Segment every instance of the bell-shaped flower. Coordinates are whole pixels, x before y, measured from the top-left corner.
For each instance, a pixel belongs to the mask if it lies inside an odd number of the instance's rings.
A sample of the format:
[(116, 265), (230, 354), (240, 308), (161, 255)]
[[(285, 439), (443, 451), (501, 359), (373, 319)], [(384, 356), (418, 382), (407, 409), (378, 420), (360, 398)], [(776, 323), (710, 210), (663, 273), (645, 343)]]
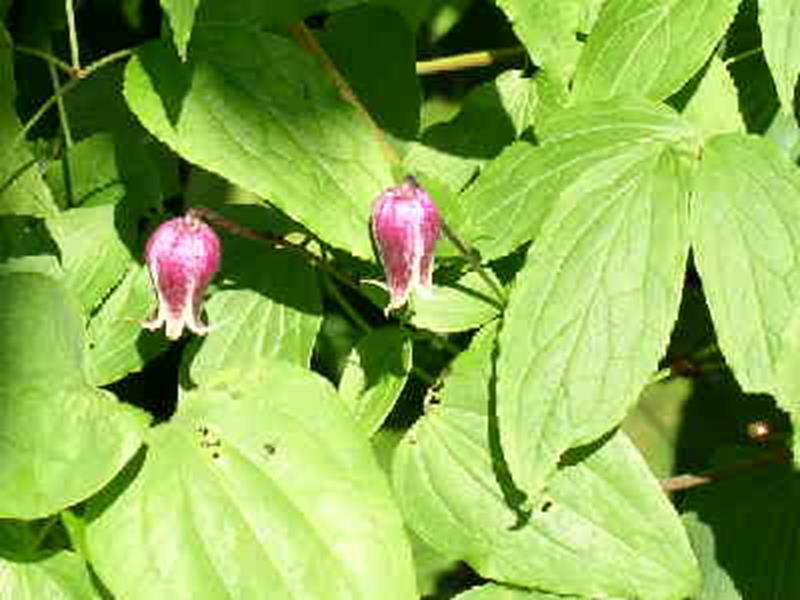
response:
[(407, 301), (412, 290), (420, 290), (423, 294), (432, 292), (432, 277), (435, 245), (440, 235), (441, 221), (438, 209), (428, 194), (411, 176), (403, 184), (387, 189), (375, 201), (372, 214), (372, 234), (381, 257), (390, 294), (390, 301), (386, 312), (403, 306)]
[(172, 340), (179, 339), (185, 327), (197, 334), (204, 335), (210, 328), (200, 320), (203, 296), (208, 285), (220, 266), (221, 256), (221, 247), (219, 239), (213, 229), (190, 211), (186, 215), (166, 221), (153, 232), (146, 245), (145, 258), (158, 299), (158, 307), (156, 317), (141, 324), (145, 328), (155, 330), (166, 324), (166, 336)]

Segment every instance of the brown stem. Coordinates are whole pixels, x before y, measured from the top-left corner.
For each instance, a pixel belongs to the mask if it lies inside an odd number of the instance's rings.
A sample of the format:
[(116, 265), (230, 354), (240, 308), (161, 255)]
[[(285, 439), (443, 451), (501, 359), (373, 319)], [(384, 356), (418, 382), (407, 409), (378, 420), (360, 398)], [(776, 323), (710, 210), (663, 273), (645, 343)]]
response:
[(763, 454), (758, 458), (703, 472), (699, 474), (683, 474), (660, 481), (663, 490), (668, 493), (688, 489), (716, 481), (739, 475), (751, 469), (768, 465), (788, 463), (791, 459), (791, 453), (785, 446)]

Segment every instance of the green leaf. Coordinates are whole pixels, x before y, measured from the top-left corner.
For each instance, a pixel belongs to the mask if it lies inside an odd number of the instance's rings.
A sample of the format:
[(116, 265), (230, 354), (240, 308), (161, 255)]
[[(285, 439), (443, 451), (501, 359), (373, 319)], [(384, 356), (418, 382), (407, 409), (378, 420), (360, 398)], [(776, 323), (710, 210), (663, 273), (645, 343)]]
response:
[(471, 589), (456, 596), (453, 600), (589, 600), (584, 597), (572, 596), (556, 595), (544, 592), (508, 587), (492, 583), (488, 583)]
[(416, 140), (419, 128), (420, 101), (422, 94), (415, 70), (416, 49), (413, 33), (400, 15), (393, 10), (376, 6), (360, 6), (334, 15), (326, 21), (324, 32), (319, 35), (319, 40), (355, 93), (381, 128), (400, 140)]
[(489, 164), (477, 181), (461, 197), (455, 221), (460, 235), (472, 243), (486, 261), (504, 256), (537, 236), (544, 221), (559, 197), (583, 174), (592, 173), (590, 177), (598, 180), (628, 168), (641, 167), (668, 145), (694, 146), (696, 134), (687, 124), (666, 107), (633, 101), (599, 103), (560, 112), (541, 126), (542, 146), (535, 146), (521, 141), (506, 149), (496, 160)]
[(693, 391), (693, 381), (685, 377), (673, 377), (668, 380), (648, 385), (642, 392), (635, 407), (622, 423), (622, 429), (631, 439), (642, 454), (654, 475), (660, 478), (667, 478), (674, 474), (679, 437), (683, 432), (686, 406)]
[(738, 106), (738, 100), (737, 91), (732, 79), (723, 62), (718, 57), (713, 57), (706, 71), (700, 84), (683, 112), (683, 116), (703, 133), (704, 137), (712, 137), (713, 135), (734, 132), (745, 132), (745, 127)]
[(208, 335), (193, 341), (186, 361), (191, 382), (201, 384), (224, 368), (275, 358), (305, 366), (309, 364), (315, 340), (321, 324), (322, 307), (316, 273), (306, 260), (288, 250), (275, 249), (254, 241), (222, 235), (224, 251), (222, 270), (217, 279), (221, 287), (204, 306), (212, 330)]
[(332, 12), (345, 10), (363, 3), (375, 6), (387, 7), (403, 17), (412, 31), (416, 31), (421, 22), (427, 17), (430, 11), (433, 0), (327, 0), (325, 9)]
[(759, 598), (794, 598), (800, 596), (800, 582), (795, 575), (794, 566), (800, 558), (800, 550), (796, 542), (800, 534), (795, 510), (800, 499), (800, 477), (787, 466), (766, 466), (762, 464), (733, 478), (691, 490), (684, 504), (687, 511), (684, 520), (703, 575), (702, 591), (693, 597), (697, 600), (745, 600)]
[(393, 407), (404, 387), (411, 367), (412, 353), (412, 344), (403, 331), (394, 325), (372, 331), (362, 338), (351, 353), (339, 384), (339, 393), (352, 412), (359, 426), (370, 436), (378, 430)]
[(203, 1), (200, 5), (196, 15), (195, 34), (203, 27), (210, 26), (240, 27), (244, 24), (255, 24), (258, 28), (262, 27), (277, 33), (285, 33), (288, 26), (302, 20), (315, 13), (323, 11), (328, 0), (282, 0), (278, 2), (265, 2), (261, 0), (238, 0), (233, 2)]
[(785, 113), (790, 115), (794, 114), (794, 104), (795, 90), (800, 70), (800, 24), (800, 7), (797, 3), (778, 0), (759, 0), (759, 23), (762, 33), (762, 44), (766, 58), (773, 76), (782, 107)]
[(652, 144), (593, 166), (565, 187), (529, 251), (524, 269), (518, 274), (505, 316), (497, 368), (500, 435), (506, 459), (516, 484), (536, 500), (557, 466), (561, 454), (571, 447), (591, 442), (618, 424), (636, 400), (664, 352), (677, 316), (689, 247), (688, 168), (680, 151), (668, 145)]
[(101, 598), (93, 584), (86, 563), (78, 556), (71, 552), (63, 551), (46, 558), (17, 562), (0, 558), (0, 581), (2, 581), (2, 598), (10, 600), (40, 600), (44, 598), (51, 600), (89, 600)]
[[(171, 421), (153, 429), (147, 439), (148, 449), (143, 465), (131, 484), (87, 529), (87, 540), (96, 572), (116, 596), (130, 599), (179, 596), (199, 599), (244, 598), (408, 599), (414, 596), (414, 578), (409, 547), (386, 481), (374, 459), (366, 438), (358, 432), (346, 408), (327, 383), (302, 368), (279, 362), (262, 361), (257, 369), (229, 369), (217, 373), (217, 378), (181, 396), (178, 411)], [(131, 553), (131, 548), (147, 548), (146, 552)]]
[(586, 0), (542, 0), (535, 2), (524, 0), (498, 0), (497, 4), (506, 13), (517, 35), (528, 51), (534, 63), (551, 74), (566, 87), (566, 83), (570, 80), (574, 71), (581, 48), (576, 36), (583, 13)]
[[(621, 596), (656, 600), (681, 599), (694, 591), (698, 578), (688, 542), (675, 512), (635, 448), (622, 433), (617, 433), (598, 448), (583, 453), (583, 459), (562, 467), (552, 479), (545, 502), (530, 514), (522, 514), (509, 506), (516, 501), (497, 451), (495, 421), (488, 416), (494, 332), (490, 328), (480, 333), (468, 350), (457, 358), (445, 383), (440, 406), (433, 405), (408, 433), (396, 451), (393, 472), (395, 492), (407, 522), (424, 541), (443, 554), (465, 560), (484, 577), (518, 585), (531, 586), (563, 594), (583, 594), (593, 597)], [(459, 386), (451, 390), (452, 377), (462, 380)], [(469, 390), (465, 398), (460, 390)]]
[[(744, 391), (777, 394), (775, 366), (781, 350), (781, 338), (800, 299), (800, 177), (795, 166), (770, 142), (756, 137), (731, 134), (714, 138), (706, 144), (696, 182), (692, 210), (692, 239), (694, 256), (722, 352)], [(796, 400), (778, 395), (778, 403), (791, 410)]]
[(372, 258), (368, 222), (372, 200), (393, 181), (381, 149), (369, 126), (353, 107), (340, 98), (314, 59), (285, 39), (242, 25), (206, 24), (193, 32), (193, 50), (189, 62), (184, 65), (160, 42), (143, 46), (126, 70), (125, 95), (132, 109), (148, 130), (183, 157), (260, 195), (333, 245), (348, 250), (360, 257)]
[(795, 162), (800, 158), (800, 128), (797, 121), (793, 115), (788, 115), (783, 112), (778, 112), (769, 127), (764, 136), (782, 150), (784, 154), (788, 157), (790, 161)]
[(125, 212), (112, 205), (103, 205), (96, 207), (76, 208), (65, 211), (47, 220), (48, 228), (60, 249), (62, 267), (65, 274), (64, 281), (79, 301), (85, 313), (89, 314), (121, 279), (134, 260), (129, 245), (134, 234), (134, 223), (123, 214)]
[(139, 371), (149, 361), (168, 347), (166, 339), (163, 335), (154, 335), (143, 329), (139, 323), (151, 317), (157, 306), (156, 296), (152, 288), (147, 270), (138, 264), (129, 269), (120, 283), (89, 322), (88, 330), (89, 348), (87, 356), (88, 380), (96, 386), (106, 385), (123, 378), (130, 373)]
[(4, 90), (0, 98), (0, 130), (3, 134), (0, 144), (0, 214), (27, 214), (35, 216), (48, 216), (56, 213), (57, 209), (49, 190), (42, 179), (39, 166), (24, 139), (20, 139), (22, 128), (16, 112), (16, 86), (13, 67), (13, 56), (10, 36), (0, 23), (0, 90)]
[(608, 0), (603, 6), (578, 63), (573, 90), (574, 97), (580, 101), (603, 99), (613, 96), (633, 94), (655, 100), (662, 100), (679, 90), (706, 62), (714, 47), (720, 40), (735, 15), (739, 0)]
[(0, 369), (0, 478), (15, 493), (0, 495), (0, 517), (31, 518), (46, 516), (84, 499), (96, 492), (118, 472), (140, 445), (143, 420), (139, 412), (117, 402), (111, 393), (88, 386), (85, 374), (85, 354), (86, 342), (79, 308), (61, 286), (51, 278), (33, 273), (0, 274), (0, 333), (2, 361)]
[[(480, 327), (499, 316), (502, 310), (502, 306), (491, 288), (477, 272), (471, 271), (455, 282), (439, 285), (434, 284), (432, 293), (427, 297), (423, 294), (417, 293), (412, 299), (410, 305), (410, 322), (417, 327), (441, 333), (449, 333), (468, 330)], [(384, 308), (388, 305), (389, 295), (385, 285), (375, 281), (364, 281), (361, 288), (380, 307)]]
[(199, 4), (200, 0), (160, 0), (162, 8), (169, 18), (170, 27), (172, 31), (174, 43), (182, 60), (186, 60), (188, 43), (191, 35), (195, 17), (195, 12)]
[(63, 276), (58, 259), (58, 248), (47, 230), (44, 220), (21, 215), (0, 216), (0, 272), (39, 272), (50, 276), (59, 280)]
[(419, 143), (412, 144), (405, 159), (405, 163), (410, 171), (434, 177), (453, 190), (460, 190), (465, 187), (479, 169), (522, 133), (531, 124), (538, 99), (534, 80), (523, 76), (522, 71), (510, 70), (500, 75), (495, 81), (484, 84), (473, 91), (465, 99), (461, 111), (450, 121), (434, 125), (425, 130)]

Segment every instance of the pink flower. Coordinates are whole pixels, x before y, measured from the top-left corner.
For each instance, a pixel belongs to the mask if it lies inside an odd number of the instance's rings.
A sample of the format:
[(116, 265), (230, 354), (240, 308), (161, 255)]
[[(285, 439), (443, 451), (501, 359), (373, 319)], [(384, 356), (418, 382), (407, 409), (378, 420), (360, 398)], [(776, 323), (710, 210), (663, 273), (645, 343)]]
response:
[(432, 277), (435, 245), (440, 235), (441, 221), (438, 209), (430, 197), (411, 176), (403, 184), (388, 189), (381, 194), (375, 202), (372, 214), (372, 233), (381, 257), (390, 294), (390, 301), (387, 312), (400, 307), (406, 303), (412, 290), (428, 293), (432, 292)]
[(221, 248), (219, 239), (212, 229), (190, 210), (186, 215), (166, 221), (153, 232), (146, 245), (145, 258), (158, 298), (158, 309), (155, 318), (141, 323), (144, 328), (155, 330), (166, 324), (166, 336), (172, 340), (179, 339), (185, 327), (196, 334), (203, 335), (210, 329), (200, 319), (203, 296), (208, 285), (220, 266)]

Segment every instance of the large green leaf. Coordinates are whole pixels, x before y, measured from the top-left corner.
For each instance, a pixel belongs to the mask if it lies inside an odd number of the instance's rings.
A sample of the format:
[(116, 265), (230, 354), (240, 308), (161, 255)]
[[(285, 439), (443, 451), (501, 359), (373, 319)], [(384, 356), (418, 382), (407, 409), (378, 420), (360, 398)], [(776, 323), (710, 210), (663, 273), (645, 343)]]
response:
[[(794, 568), (800, 558), (800, 547), (797, 543), (800, 531), (796, 508), (800, 499), (800, 477), (787, 466), (760, 466), (735, 478), (693, 490), (689, 493), (684, 505), (686, 512), (684, 520), (703, 575), (702, 591), (694, 597), (698, 600), (747, 600), (765, 598), (800, 598), (800, 583)], [(738, 457), (737, 462), (756, 459), (751, 452)]]
[(640, 168), (668, 144), (689, 145), (694, 143), (695, 133), (686, 123), (665, 107), (631, 101), (601, 103), (560, 112), (536, 130), (544, 138), (541, 146), (520, 142), (509, 147), (494, 161), (490, 163), (474, 185), (461, 196), (455, 221), (459, 226), (459, 234), (472, 242), (486, 261), (504, 256), (537, 235), (545, 219), (561, 194), (583, 173), (592, 173), (589, 178), (598, 181), (621, 170)]
[(163, 11), (168, 15), (175, 45), (181, 58), (185, 61), (189, 41), (194, 23), (195, 13), (200, 0), (160, 0)]
[(0, 548), (0, 596), (1, 600), (92, 600), (102, 598), (93, 585), (86, 563), (78, 556), (71, 552), (63, 551), (46, 558), (21, 561), (6, 560), (2, 558), (2, 548)]
[(346, 408), (327, 383), (298, 366), (261, 360), (254, 367), (218, 371), (217, 377), (181, 397), (178, 411), (171, 421), (153, 429), (147, 438), (148, 449), (141, 469), (126, 490), (87, 527), (87, 539), (93, 565), (113, 594), (127, 599), (185, 597), (198, 599), (241, 598), (409, 599), (414, 597), (414, 577), (409, 547), (386, 481), (374, 459), (365, 436), (358, 431)]
[(794, 104), (795, 90), (800, 72), (800, 7), (799, 3), (783, 0), (759, 0), (759, 24), (761, 29), (763, 49), (772, 74), (783, 109), (787, 114), (794, 114)]
[(16, 85), (14, 77), (13, 60), (10, 37), (4, 27), (0, 23), (0, 90), (4, 90), (0, 96), (0, 129), (3, 133), (0, 139), (0, 214), (29, 214), (37, 216), (46, 216), (54, 214), (57, 210), (49, 190), (42, 180), (39, 165), (23, 139), (19, 139), (22, 129), (16, 111)]
[(735, 15), (739, 0), (608, 0), (604, 5), (579, 60), (575, 77), (573, 93), (580, 101), (606, 98), (619, 95), (633, 94), (660, 101), (680, 89), (704, 64)]
[(392, 180), (380, 147), (366, 121), (340, 97), (314, 59), (287, 40), (244, 25), (206, 23), (194, 29), (191, 59), (184, 65), (166, 46), (156, 41), (141, 48), (126, 70), (125, 94), (131, 108), (148, 130), (185, 158), (265, 198), (330, 243), (362, 257), (372, 257), (368, 224), (371, 202)]
[[(800, 298), (800, 177), (795, 166), (770, 142), (756, 137), (732, 134), (714, 138), (705, 146), (692, 205), (692, 238), (694, 255), (716, 331), (720, 348), (742, 387), (749, 392), (776, 393), (776, 366), (781, 350), (781, 339)], [(778, 394), (778, 401), (789, 410), (797, 405), (796, 399)]]
[(536, 499), (554, 470), (562, 453), (572, 446), (588, 443), (618, 424), (636, 400), (664, 352), (677, 314), (689, 245), (687, 164), (677, 149), (655, 145), (637, 156), (624, 155), (585, 171), (562, 192), (530, 250), (523, 270), (518, 274), (505, 317), (498, 366), (498, 417), (503, 448), (516, 484)]
[(47, 221), (49, 229), (59, 247), (66, 284), (79, 300), (86, 314), (93, 310), (120, 280), (134, 262), (129, 245), (133, 237), (135, 224), (114, 205), (103, 205), (95, 207), (76, 208), (65, 211)]
[(224, 256), (222, 270), (218, 277), (221, 288), (212, 295), (205, 307), (212, 330), (206, 337), (197, 339), (190, 348), (189, 376), (192, 383), (200, 384), (221, 369), (251, 361), (276, 358), (302, 365), (308, 365), (321, 323), (322, 308), (316, 273), (303, 258), (287, 250), (277, 250), (262, 243), (225, 235), (223, 239)]
[(139, 447), (143, 423), (141, 414), (129, 407), (118, 403), (112, 394), (89, 386), (85, 374), (85, 337), (79, 308), (61, 286), (51, 278), (33, 273), (0, 274), (0, 393), (0, 478), (14, 493), (0, 495), (0, 517), (32, 518), (45, 516), (84, 499), (96, 492), (111, 479)]
[(421, 538), (443, 554), (464, 559), (484, 577), (518, 585), (530, 586), (563, 594), (582, 594), (599, 597), (616, 596), (654, 600), (681, 599), (692, 592), (699, 579), (686, 536), (674, 511), (638, 452), (622, 433), (618, 433), (599, 447), (562, 467), (552, 479), (545, 501), (527, 515), (511, 507), (516, 502), (515, 491), (510, 488), (497, 445), (494, 418), (488, 417), (495, 333), (491, 328), (481, 332), (468, 350), (457, 358), (445, 383), (440, 406), (433, 405), (408, 433), (396, 451), (393, 472), (396, 493), (407, 522)]
[(404, 387), (411, 367), (412, 353), (412, 345), (406, 334), (398, 327), (392, 326), (375, 330), (366, 335), (356, 346), (351, 353), (339, 384), (339, 392), (345, 402), (351, 410), (356, 421), (369, 437), (377, 431), (393, 407)]
[(94, 385), (106, 385), (141, 369), (148, 361), (167, 348), (166, 338), (162, 335), (155, 335), (142, 328), (141, 322), (150, 318), (156, 309), (156, 296), (151, 286), (149, 274), (143, 266), (135, 265), (130, 268), (121, 282), (92, 317), (88, 327), (89, 348), (87, 357), (89, 380)]

